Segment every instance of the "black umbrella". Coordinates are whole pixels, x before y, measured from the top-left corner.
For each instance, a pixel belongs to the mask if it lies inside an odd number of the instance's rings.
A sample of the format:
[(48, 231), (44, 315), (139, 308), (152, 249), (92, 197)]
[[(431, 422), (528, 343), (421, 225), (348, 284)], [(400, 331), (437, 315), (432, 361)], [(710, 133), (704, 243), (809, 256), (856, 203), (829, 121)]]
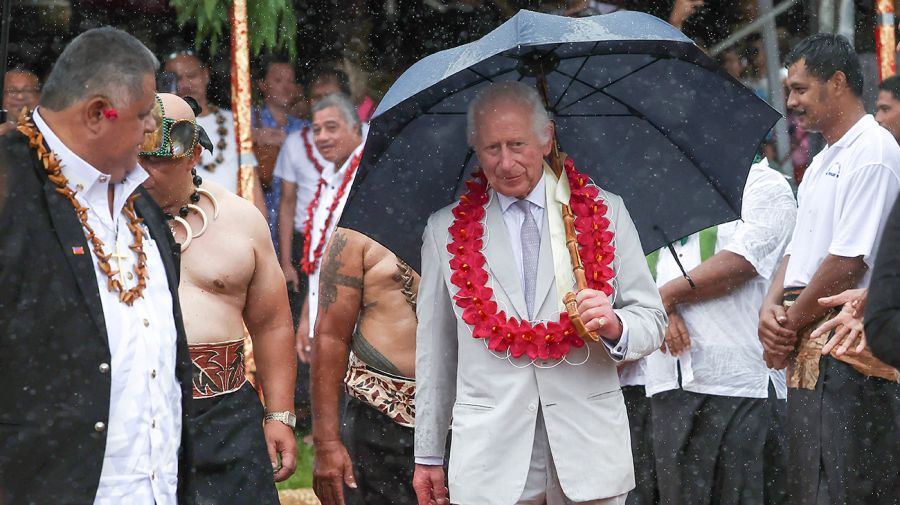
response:
[(468, 104), (480, 89), (492, 82), (518, 80), (536, 85), (543, 75), (560, 145), (598, 185), (623, 197), (637, 227), (645, 252), (655, 250), (674, 240), (710, 226), (738, 218), (743, 187), (758, 145), (781, 115), (718, 66), (678, 30), (653, 16), (630, 11), (585, 18), (570, 18), (522, 11), (476, 42), (427, 56), (411, 67), (392, 85), (372, 120), (364, 155), (340, 223), (372, 237), (418, 269), (422, 233), (428, 215), (455, 200), (477, 160), (466, 146), (465, 117)]

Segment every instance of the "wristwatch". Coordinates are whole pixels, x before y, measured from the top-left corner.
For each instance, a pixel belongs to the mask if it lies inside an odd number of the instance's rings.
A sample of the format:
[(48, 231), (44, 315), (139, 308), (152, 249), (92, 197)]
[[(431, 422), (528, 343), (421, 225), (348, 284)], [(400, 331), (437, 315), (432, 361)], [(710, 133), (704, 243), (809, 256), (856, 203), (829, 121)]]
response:
[(278, 421), (286, 425), (291, 428), (295, 428), (296, 422), (296, 418), (295, 414), (289, 411), (285, 411), (281, 412), (275, 412), (267, 413), (264, 418), (264, 422), (273, 421)]

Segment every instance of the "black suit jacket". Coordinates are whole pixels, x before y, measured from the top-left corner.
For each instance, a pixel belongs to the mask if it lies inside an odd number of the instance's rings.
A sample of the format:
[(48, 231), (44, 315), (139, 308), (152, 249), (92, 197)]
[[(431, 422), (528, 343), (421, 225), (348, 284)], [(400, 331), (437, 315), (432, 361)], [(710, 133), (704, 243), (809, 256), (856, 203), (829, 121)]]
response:
[(900, 197), (894, 205), (886, 223), (873, 270), (865, 311), (865, 329), (869, 344), (874, 354), (889, 365), (900, 368), (900, 255)]
[[(94, 267), (82, 226), (68, 200), (56, 192), (23, 135), (16, 132), (0, 138), (0, 504), (91, 504), (95, 498), (102, 467), (107, 431), (97, 429), (97, 423), (108, 423), (111, 381), (108, 365), (111, 361), (108, 339)], [(142, 187), (134, 205), (160, 249), (173, 302), (177, 341), (176, 371), (182, 388), (183, 427), (179, 466), (179, 503), (185, 503), (185, 485), (190, 469), (189, 409), (191, 398), (191, 364), (179, 307), (177, 246), (166, 225), (161, 211)], [(74, 254), (73, 247), (83, 247), (84, 254)]]

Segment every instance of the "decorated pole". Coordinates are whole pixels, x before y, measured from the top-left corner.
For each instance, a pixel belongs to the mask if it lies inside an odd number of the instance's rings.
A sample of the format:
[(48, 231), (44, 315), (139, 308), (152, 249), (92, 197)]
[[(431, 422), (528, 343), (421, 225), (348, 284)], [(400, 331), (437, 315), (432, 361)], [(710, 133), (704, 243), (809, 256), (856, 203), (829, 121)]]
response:
[(251, 99), (251, 89), (247, 5), (247, 0), (233, 0), (231, 14), (231, 90), (237, 150), (239, 163), (238, 182), (238, 194), (249, 201), (254, 202), (254, 190), (256, 167), (257, 163), (252, 148)]
[(894, 26), (894, 11), (893, 0), (877, 0), (876, 5), (876, 48), (880, 82), (881, 81), (896, 74), (896, 48)]
[[(252, 148), (251, 101), (251, 79), (249, 67), (249, 52), (247, 0), (233, 0), (230, 19), (231, 23), (231, 84), (232, 106), (239, 166), (238, 175), (238, 194), (253, 203), (256, 167), (257, 163)], [(247, 378), (255, 385), (255, 364), (252, 339), (245, 327), (244, 346), (244, 359)], [(263, 400), (263, 391), (259, 389), (260, 400)]]

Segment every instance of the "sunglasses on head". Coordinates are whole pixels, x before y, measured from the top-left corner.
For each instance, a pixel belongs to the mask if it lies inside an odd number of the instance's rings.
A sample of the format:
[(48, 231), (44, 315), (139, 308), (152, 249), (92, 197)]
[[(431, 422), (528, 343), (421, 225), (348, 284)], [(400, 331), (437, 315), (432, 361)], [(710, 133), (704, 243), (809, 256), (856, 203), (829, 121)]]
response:
[(141, 149), (140, 156), (147, 156), (173, 158), (181, 158), (191, 156), (199, 139), (199, 128), (194, 120), (186, 119), (172, 119), (164, 116), (164, 109), (161, 99), (157, 96), (155, 105), (151, 112), (153, 118), (157, 125), (154, 131), (145, 134)]

